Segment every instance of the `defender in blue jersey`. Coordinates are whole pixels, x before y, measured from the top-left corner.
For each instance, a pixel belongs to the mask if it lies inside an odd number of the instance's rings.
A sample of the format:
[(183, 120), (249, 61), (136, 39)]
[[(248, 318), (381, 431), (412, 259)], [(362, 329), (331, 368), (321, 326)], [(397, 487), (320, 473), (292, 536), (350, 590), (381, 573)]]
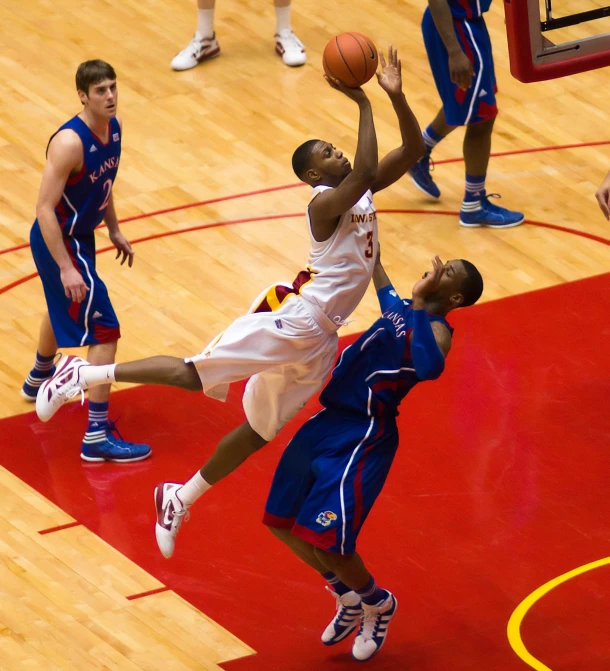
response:
[(423, 134), (427, 149), (426, 155), (409, 171), (414, 184), (429, 197), (440, 198), (440, 190), (430, 175), (431, 152), (434, 146), (459, 126), (466, 126), (463, 150), (466, 171), (465, 192), (460, 214), (460, 225), (467, 227), (480, 227), (505, 228), (517, 226), (524, 221), (524, 215), (492, 204), (486, 191), (486, 174), (490, 156), (493, 127), (498, 112), (495, 95), (497, 90), (491, 42), (483, 16), (490, 6), (492, 0), (428, 0), (428, 7), (424, 14), (422, 25), (423, 36), (432, 72), (442, 103), (442, 108)]
[[(127, 260), (130, 267), (135, 253), (119, 229), (112, 192), (121, 156), (121, 123), (116, 116), (117, 102), (116, 74), (111, 66), (101, 60), (82, 62), (76, 73), (76, 86), (83, 110), (63, 125), (50, 139), (36, 210), (37, 216), (30, 234), (31, 251), (43, 285), (48, 311), (43, 318), (35, 364), (22, 387), (21, 394), (28, 401), (34, 402), (41, 384), (55, 373), (54, 362), (58, 347), (89, 347), (88, 358), (90, 362), (100, 364), (114, 362), (120, 331), (119, 324), (105, 285), (96, 273), (94, 229), (104, 221), (122, 264)], [(89, 393), (89, 424), (82, 443), (81, 458), (90, 462), (112, 461), (119, 462), (139, 461), (151, 455), (150, 446), (123, 442), (108, 418), (108, 401), (110, 389), (108, 384)]]
[(419, 381), (435, 379), (441, 374), (451, 345), (452, 329), (445, 318), (452, 309), (475, 304), (483, 291), (483, 281), (477, 269), (469, 261), (453, 260), (443, 265), (437, 255), (432, 270), (413, 286), (412, 300), (399, 298), (378, 259), (373, 277), (383, 315), (374, 324), (343, 352), (320, 398), (323, 409), (299, 430), (286, 449), (278, 465), (267, 502), (263, 521), (291, 550), (326, 579), (337, 602), (337, 613), (322, 635), (324, 645), (332, 645), (344, 639), (359, 625), (352, 652), (359, 661), (370, 659), (383, 645), (389, 623), (396, 611), (397, 601), (393, 594), (377, 586), (356, 550), (356, 539), (385, 482), (399, 442), (396, 419), (399, 403)]

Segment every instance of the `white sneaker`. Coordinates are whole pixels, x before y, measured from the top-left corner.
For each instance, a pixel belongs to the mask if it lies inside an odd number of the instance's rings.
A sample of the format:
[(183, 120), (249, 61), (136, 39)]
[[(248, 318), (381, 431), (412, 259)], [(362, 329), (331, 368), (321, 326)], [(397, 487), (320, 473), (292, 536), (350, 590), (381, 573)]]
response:
[(41, 384), (36, 399), (36, 411), (39, 418), (45, 422), (51, 419), (58, 409), (70, 399), (80, 393), (83, 399), (85, 386), (80, 380), (80, 371), (83, 366), (90, 366), (88, 362), (79, 357), (73, 356), (67, 356), (59, 362), (55, 375)]
[(176, 537), (184, 519), (189, 515), (187, 507), (182, 503), (177, 492), (182, 486), (182, 484), (164, 482), (159, 484), (155, 489), (154, 495), (157, 514), (157, 520), (155, 528), (156, 539), (160, 552), (165, 558), (169, 558), (173, 555)]
[(333, 645), (346, 638), (360, 623), (363, 613), (360, 596), (356, 592), (351, 591), (341, 596), (327, 586), (326, 589), (336, 600), (336, 605), (337, 611), (335, 616), (326, 628), (321, 637), (323, 644), (328, 646)]
[(305, 64), (306, 60), (306, 55), (304, 46), (292, 31), (288, 29), (284, 29), (275, 35), (276, 45), (276, 52), (281, 56), (284, 63), (289, 66), (293, 67)]
[(359, 632), (354, 641), (352, 649), (352, 656), (358, 661), (366, 661), (373, 657), (381, 648), (385, 642), (388, 626), (396, 611), (397, 607), (397, 600), (392, 594), (388, 592), (388, 597), (379, 606), (372, 606), (362, 603), (364, 613), (362, 618)]
[(203, 61), (211, 59), (219, 55), (220, 48), (214, 32), (213, 38), (203, 38), (199, 32), (196, 32), (193, 38), (187, 47), (178, 53), (173, 59), (170, 64), (173, 70), (180, 71), (187, 70), (193, 68)]

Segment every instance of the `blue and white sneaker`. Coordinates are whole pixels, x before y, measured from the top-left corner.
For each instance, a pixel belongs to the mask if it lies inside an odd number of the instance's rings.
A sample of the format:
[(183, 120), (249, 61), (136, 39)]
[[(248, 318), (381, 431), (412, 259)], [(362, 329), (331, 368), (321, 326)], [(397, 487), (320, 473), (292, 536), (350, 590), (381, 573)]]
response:
[(366, 661), (370, 659), (380, 650), (384, 643), (386, 638), (389, 623), (396, 613), (397, 607), (397, 601), (393, 594), (389, 592), (387, 598), (377, 606), (370, 606), (366, 604), (362, 603), (363, 613), (359, 631), (352, 648), (352, 656), (358, 661)]
[(480, 209), (472, 210), (468, 210), (468, 203), (463, 203), (460, 213), (460, 224), (465, 227), (473, 227), (508, 228), (515, 227), (523, 223), (525, 218), (523, 213), (509, 210), (505, 208), (492, 204), (489, 200), (490, 197), (501, 198), (500, 194), (489, 194), (482, 197)]
[(96, 442), (89, 442), (83, 441), (81, 449), (81, 459), (88, 462), (102, 462), (107, 461), (119, 463), (128, 463), (140, 461), (149, 457), (152, 451), (150, 446), (146, 444), (137, 444), (128, 442), (123, 440), (121, 435), (113, 422), (109, 421), (105, 431), (106, 435), (104, 440)]
[(41, 385), (55, 374), (56, 370), (55, 365), (44, 377), (35, 377), (30, 371), (20, 391), (22, 398), (29, 403), (35, 403)]
[(438, 199), (441, 194), (440, 190), (431, 177), (430, 173), (434, 168), (434, 164), (428, 151), (422, 158), (414, 164), (409, 173), (414, 184), (418, 189), (431, 198)]
[(363, 614), (363, 610), (360, 597), (356, 592), (351, 591), (341, 596), (333, 590), (327, 586), (326, 589), (336, 600), (337, 611), (335, 616), (323, 632), (321, 639), (324, 645), (330, 646), (335, 644), (346, 638), (359, 624)]

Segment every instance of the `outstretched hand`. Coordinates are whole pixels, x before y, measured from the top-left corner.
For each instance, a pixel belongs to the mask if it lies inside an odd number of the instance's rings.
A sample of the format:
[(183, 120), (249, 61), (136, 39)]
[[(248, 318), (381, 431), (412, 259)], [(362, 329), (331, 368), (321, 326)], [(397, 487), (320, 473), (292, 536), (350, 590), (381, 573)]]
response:
[(378, 82), (382, 89), (390, 96), (401, 94), (402, 89), (401, 62), (396, 51), (391, 44), (388, 48), (388, 59), (387, 64), (382, 50), (379, 50), (379, 63), (380, 67), (376, 74)]
[(340, 80), (332, 78), (325, 74), (324, 77), (330, 86), (334, 89), (342, 93), (352, 100), (358, 103), (368, 100), (365, 92), (360, 87), (354, 88), (347, 87)]
[(133, 264), (135, 253), (128, 241), (120, 231), (117, 231), (110, 234), (110, 238), (117, 250), (116, 259), (122, 256), (120, 264), (123, 265), (127, 261), (130, 268)]
[(445, 271), (444, 265), (437, 254), (432, 261), (432, 270), (426, 272), (422, 278), (413, 286), (412, 295), (413, 302), (421, 303), (430, 295), (437, 291)]

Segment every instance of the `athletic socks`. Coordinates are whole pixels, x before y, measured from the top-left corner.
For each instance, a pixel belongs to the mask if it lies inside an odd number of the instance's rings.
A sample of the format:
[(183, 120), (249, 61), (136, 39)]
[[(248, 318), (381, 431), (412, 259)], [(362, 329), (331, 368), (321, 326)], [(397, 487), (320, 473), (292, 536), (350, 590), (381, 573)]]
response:
[(367, 605), (374, 606), (378, 605), (387, 599), (389, 593), (385, 590), (378, 587), (375, 582), (373, 577), (371, 576), (367, 584), (362, 589), (356, 590), (356, 593), (360, 595), (362, 602)]
[(462, 206), (462, 211), (469, 212), (477, 211), (481, 209), (481, 202), (485, 195), (485, 190), (486, 174), (479, 176), (473, 176), (466, 173), (465, 192), (464, 200)]
[(200, 472), (198, 472), (176, 492), (180, 500), (186, 508), (191, 505), (212, 486), (203, 478)]
[(342, 582), (341, 582), (335, 573), (328, 571), (330, 572), (323, 573), (322, 576), (339, 596), (342, 596), (347, 593), (352, 591), (354, 591)]
[(275, 7), (276, 19), (276, 34), (280, 34), (282, 30), (291, 31), (291, 5), (283, 7)]
[(99, 365), (81, 366), (79, 373), (79, 380), (83, 383), (84, 388), (88, 388), (104, 384), (110, 384), (116, 382), (115, 373), (116, 364), (110, 364), (108, 365)]
[(38, 387), (46, 379), (52, 376), (54, 369), (54, 360), (56, 355), (44, 356), (37, 352), (34, 367), (27, 376), (26, 383), (34, 387)]
[(214, 35), (214, 8), (210, 9), (198, 9), (198, 18), (197, 31), (202, 39), (211, 39)]
[(422, 137), (426, 146), (428, 155), (432, 150), (444, 137), (436, 132), (431, 124), (422, 132)]
[(82, 443), (90, 445), (96, 443), (104, 442), (106, 438), (108, 423), (108, 402), (95, 402), (89, 401), (89, 417), (87, 429)]

